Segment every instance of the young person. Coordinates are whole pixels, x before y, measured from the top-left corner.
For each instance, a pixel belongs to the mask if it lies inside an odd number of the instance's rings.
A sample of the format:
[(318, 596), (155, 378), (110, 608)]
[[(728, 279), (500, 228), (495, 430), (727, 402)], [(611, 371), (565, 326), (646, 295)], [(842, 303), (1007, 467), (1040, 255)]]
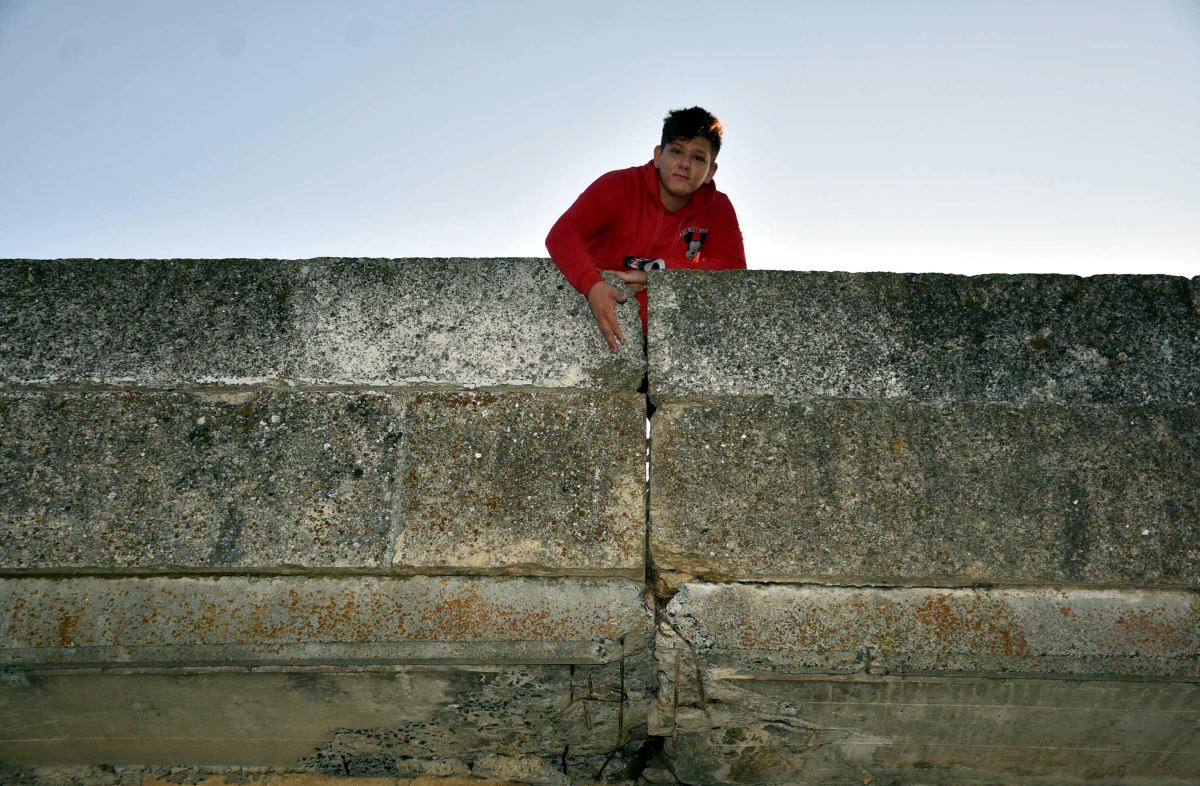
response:
[(586, 297), (599, 329), (613, 352), (626, 340), (616, 317), (615, 305), (628, 299), (621, 291), (603, 280), (600, 270), (614, 271), (638, 297), (642, 322), (646, 329), (646, 268), (736, 269), (746, 267), (742, 237), (730, 199), (713, 184), (723, 132), (719, 119), (700, 107), (670, 111), (664, 120), (660, 144), (654, 148), (653, 159), (643, 166), (607, 172), (590, 185), (552, 227), (545, 243), (552, 259), (573, 287)]

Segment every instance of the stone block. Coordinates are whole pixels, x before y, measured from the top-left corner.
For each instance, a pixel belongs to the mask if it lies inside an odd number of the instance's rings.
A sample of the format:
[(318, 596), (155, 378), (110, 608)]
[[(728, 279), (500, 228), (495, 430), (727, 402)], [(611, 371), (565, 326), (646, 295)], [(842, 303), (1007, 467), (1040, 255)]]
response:
[(780, 404), (764, 400), (727, 400), (663, 406), (653, 418), (650, 550), (658, 572), (671, 585), (695, 576), (716, 579), (871, 582), (936, 585), (991, 583), (1008, 585), (1054, 583), (1120, 586), (1200, 586), (1200, 409), (1194, 406), (1150, 405), (1135, 407), (982, 404), (937, 405), (895, 400), (829, 400)]
[(395, 534), (393, 563), (398, 570), (432, 570), (452, 567), (456, 570), (619, 575), (641, 580), (643, 573), (645, 523), (645, 401), (638, 393), (598, 394), (567, 392), (553, 394), (464, 392), (420, 395), (414, 399), (406, 460), (403, 523)]
[(731, 585), (685, 585), (666, 608), (658, 636), (659, 692), (649, 731), (666, 737), (664, 747), (681, 782), (713, 784), (811, 784), (880, 783), (949, 786), (956, 784), (1187, 784), (1200, 766), (1200, 690), (1196, 683), (1200, 606), (1194, 593), (1147, 593), (1089, 590), (933, 590)]
[(105, 570), (199, 568), (223, 570), (268, 567), (376, 568), (386, 565), (403, 445), (405, 400), (378, 393), (251, 391), (233, 393), (38, 391), (0, 393), (0, 553), (0, 564), (11, 570)]
[(652, 615), (636, 582), (585, 579), (314, 577), (6, 579), (0, 582), (0, 608), (4, 609), (0, 655), (6, 667), (0, 689), (4, 711), (13, 720), (0, 735), (0, 759), (9, 764), (47, 766), (103, 764), (267, 767), (356, 775), (465, 774), (485, 756), (534, 757), (559, 762), (566, 756), (601, 758), (644, 735), (653, 674)]
[(379, 392), (249, 390), (241, 392), (27, 390), (0, 394), (0, 565), (16, 570), (327, 569), (617, 575), (641, 578), (644, 543), (644, 411), (639, 394), (568, 391), (512, 392), (431, 392), (410, 396)]
[(937, 402), (1192, 403), (1200, 400), (1200, 318), (1193, 306), (1194, 284), (1179, 276), (1130, 276), (989, 275), (971, 277), (935, 274), (669, 271), (652, 275), (649, 290), (649, 374), (651, 394), (656, 402), (712, 396), (769, 396), (783, 399), (882, 398)]
[[(421, 383), (449, 384), (466, 387), (519, 386), (636, 391), (644, 375), (645, 359), (640, 342), (630, 341), (614, 356), (602, 339), (585, 299), (575, 292), (549, 259), (426, 259), (422, 260), (313, 260), (300, 269), (299, 314), (302, 340), (295, 353), (295, 378), (316, 383), (395, 385)], [(617, 311), (625, 334), (635, 338), (641, 333), (637, 302), (632, 299)]]
[[(298, 261), (244, 260), (0, 260), (0, 384), (91, 382), (161, 386), (208, 384), (310, 383), (385, 386), (417, 384), (465, 387), (519, 386), (570, 387), (603, 390), (636, 389), (644, 374), (644, 356), (637, 341), (613, 356), (598, 334), (586, 303), (547, 259), (320, 259)], [(638, 335), (637, 303), (619, 310), (627, 334)]]

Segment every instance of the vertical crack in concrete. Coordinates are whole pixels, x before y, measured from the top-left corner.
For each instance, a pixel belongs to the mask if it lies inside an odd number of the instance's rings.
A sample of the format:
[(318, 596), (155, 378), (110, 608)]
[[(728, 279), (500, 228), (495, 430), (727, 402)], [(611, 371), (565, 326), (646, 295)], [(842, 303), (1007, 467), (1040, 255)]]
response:
[(391, 525), (388, 529), (388, 539), (384, 546), (382, 568), (390, 569), (396, 561), (396, 545), (405, 522), (407, 501), (406, 495), (409, 436), (412, 430), (412, 409), (407, 399), (401, 399), (400, 410), (396, 418), (400, 432), (400, 438), (396, 441), (395, 448), (399, 453), (393, 465), (395, 473), (392, 484)]

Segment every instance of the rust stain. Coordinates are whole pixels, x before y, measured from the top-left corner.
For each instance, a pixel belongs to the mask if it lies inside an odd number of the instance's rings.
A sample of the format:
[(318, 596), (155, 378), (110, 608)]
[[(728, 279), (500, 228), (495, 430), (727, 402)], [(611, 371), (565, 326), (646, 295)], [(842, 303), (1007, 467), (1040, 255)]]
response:
[(1135, 642), (1140, 646), (1151, 646), (1165, 650), (1169, 650), (1188, 646), (1188, 626), (1183, 621), (1170, 619), (1165, 616), (1165, 609), (1159, 607), (1154, 609), (1140, 610), (1129, 609), (1120, 613), (1115, 622), (1126, 638)]
[(893, 453), (897, 453), (907, 448), (909, 445), (908, 441), (902, 438), (893, 439), (889, 444), (889, 448)]
[(1022, 631), (1012, 618), (1007, 608), (998, 603), (975, 600), (952, 604), (946, 595), (934, 595), (915, 608), (914, 612), (919, 622), (928, 629), (939, 640), (947, 643), (967, 640), (978, 646), (1001, 652), (1006, 655), (1025, 655), (1028, 650), (1028, 644)]
[(79, 622), (78, 618), (74, 617), (64, 608), (60, 606), (59, 613), (59, 621), (57, 629), (59, 646), (73, 646), (75, 643), (75, 635), (77, 631)]

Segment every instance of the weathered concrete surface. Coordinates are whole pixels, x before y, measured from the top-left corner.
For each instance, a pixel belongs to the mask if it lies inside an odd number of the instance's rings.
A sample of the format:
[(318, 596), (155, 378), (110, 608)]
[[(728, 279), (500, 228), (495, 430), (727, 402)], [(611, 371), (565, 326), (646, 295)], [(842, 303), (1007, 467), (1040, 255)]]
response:
[[(522, 781), (568, 783), (560, 768), (566, 753), (574, 775), (594, 774), (606, 755), (626, 742), (643, 739), (653, 665), (649, 647), (627, 656), (623, 683), (620, 664), (589, 665), (457, 666), (448, 663), (371, 669), (241, 671), (228, 669), (151, 671), (34, 671), (18, 675), (24, 684), (2, 686), (7, 723), (0, 741), (0, 759), (14, 765), (65, 766), (94, 764), (202, 766), (249, 766), (362, 776), (485, 775), (558, 772), (557, 777)], [(492, 759), (490, 773), (478, 764), (489, 757), (517, 759), (506, 763)]]
[(665, 609), (658, 635), (659, 692), (649, 732), (663, 735), (677, 775), (684, 783), (725, 784), (1001, 784), (1193, 784), (1200, 769), (1200, 604), (1195, 593), (1145, 593), (1106, 591), (990, 591), (729, 585), (685, 585)]
[(473, 764), (489, 755), (566, 762), (581, 770), (600, 766), (610, 753), (643, 739), (653, 677), (652, 612), (644, 604), (641, 585), (621, 580), (417, 577), (407, 579), (279, 577), (10, 579), (0, 582), (3, 675), (0, 703), (9, 722), (0, 733), (0, 761), (23, 765), (113, 764), (272, 767), (357, 775), (486, 774)]
[(599, 663), (619, 659), (622, 639), (632, 647), (639, 637), (649, 636), (649, 614), (637, 583), (621, 580), (454, 577), (224, 577), (66, 578), (13, 578), (0, 580), (0, 664), (15, 666), (89, 666), (123, 664), (268, 664), (406, 663), (464, 659), (476, 663)]
[(978, 674), (1138, 677), (1200, 679), (1200, 594), (1188, 591), (1069, 590), (1035, 589), (991, 590), (911, 588), (864, 588), (734, 584), (685, 584), (667, 606), (661, 636), (678, 638), (703, 657), (719, 657), (726, 666), (797, 673), (941, 674), (962, 672)]
[(405, 401), (389, 395), (255, 391), (225, 393), (51, 392), (0, 393), (0, 522), (0, 561), (7, 569), (117, 569), (179, 566), (225, 568), (276, 566), (378, 567), (385, 563), (403, 441)]
[(1197, 402), (1200, 398), (1200, 317), (1193, 305), (1196, 284), (1183, 277), (1121, 276), (994, 275), (970, 277), (932, 274), (667, 271), (651, 275), (649, 305), (650, 395), (657, 401), (708, 396), (771, 396), (787, 399), (828, 398), (904, 398), (922, 401), (1054, 402), (1124, 404)]
[[(166, 386), (200, 383), (244, 384), (282, 382), (392, 386), (425, 383), (472, 387), (503, 386), (571, 387), (601, 390), (636, 389), (644, 373), (644, 359), (639, 342), (630, 342), (614, 356), (599, 336), (586, 303), (547, 259), (316, 259), (304, 261), (246, 260), (0, 260), (0, 384), (95, 382)], [(637, 305), (618, 309), (627, 335), (638, 335)]]
[(653, 420), (650, 544), (653, 562), (669, 585), (693, 576), (787, 581), (830, 580), (944, 585), (962, 583), (1063, 583), (1129, 586), (1200, 586), (1200, 408), (1191, 405), (1095, 406), (968, 404), (942, 406), (905, 401), (828, 400), (784, 405), (762, 400), (727, 400), (696, 404), (671, 404), (659, 409)]
[(645, 523), (645, 403), (640, 394), (494, 394), (477, 392), (419, 396), (413, 401), (410, 446), (406, 459), (404, 519), (395, 536), (393, 563), (398, 567), (429, 570), (445, 566), (464, 571), (500, 567), (527, 572), (588, 573), (643, 578)]
[(642, 576), (644, 411), (639, 394), (571, 391), (509, 392), (430, 392), (413, 397), (380, 392), (296, 391), (49, 391), (0, 392), (0, 565), (11, 570), (145, 570), (171, 568), (234, 570), (290, 567), (424, 571), (447, 567), (466, 570)]
[(8, 786), (522, 786), (512, 781), (466, 776), (419, 776), (413, 778), (338, 776), (309, 773), (269, 772), (254, 768), (231, 768), (214, 771), (210, 769), (171, 767), (90, 767), (68, 768), (20, 768), (0, 766), (0, 781)]

